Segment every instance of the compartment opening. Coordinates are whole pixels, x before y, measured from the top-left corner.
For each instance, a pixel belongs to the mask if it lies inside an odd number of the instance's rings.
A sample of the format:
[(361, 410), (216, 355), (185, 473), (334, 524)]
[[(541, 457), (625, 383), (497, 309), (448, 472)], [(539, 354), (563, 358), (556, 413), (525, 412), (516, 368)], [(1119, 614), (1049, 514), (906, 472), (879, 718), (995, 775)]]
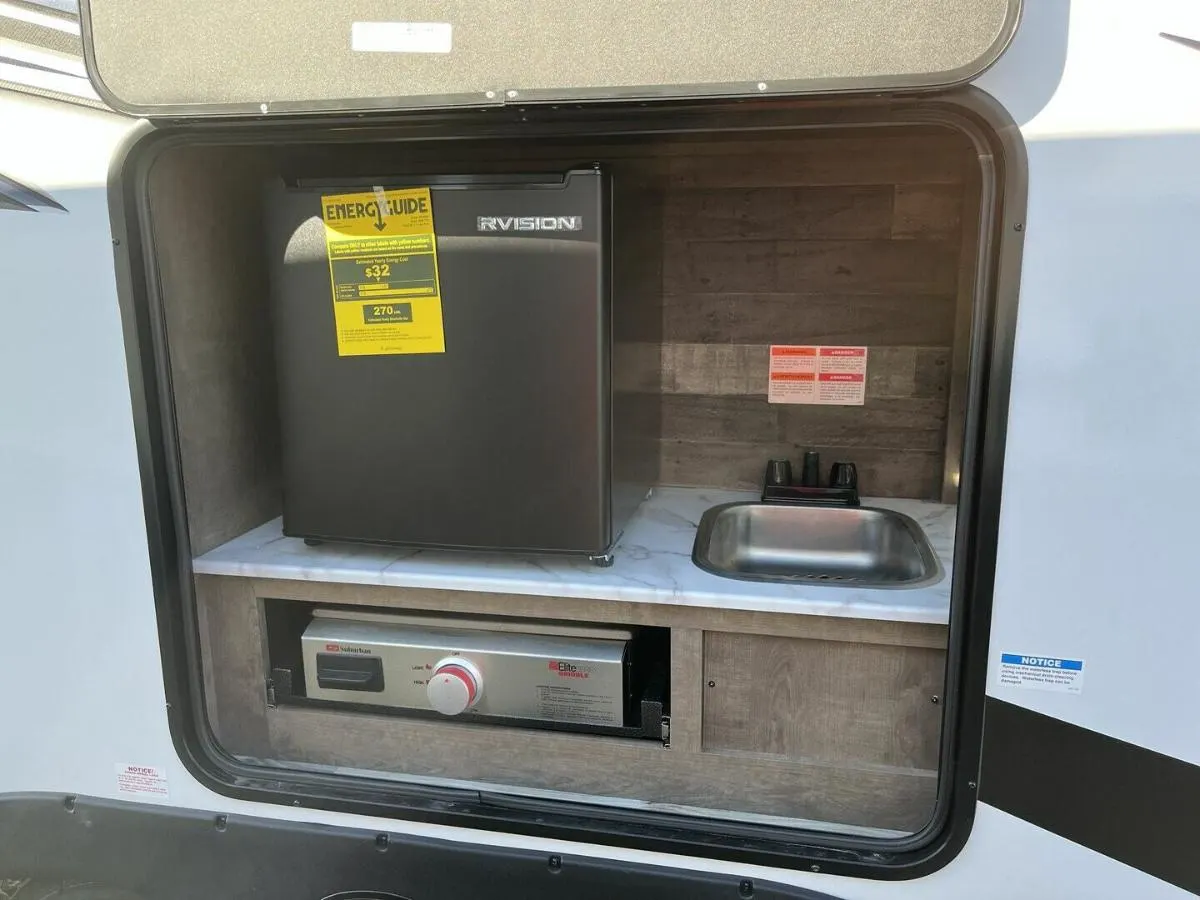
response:
[[(333, 776), (351, 798), (363, 783), (396, 785), (395, 814), (422, 816), (413, 790), (463, 791), (464, 808), (486, 792), (490, 827), (517, 827), (525, 809), (554, 821), (587, 814), (618, 841), (644, 847), (647, 833), (683, 835), (696, 847), (753, 846), (779, 864), (813, 841), (846, 846), (917, 840), (945, 822), (962, 755), (946, 752), (959, 738), (963, 641), (949, 627), (966, 603), (987, 609), (974, 576), (989, 554), (964, 556), (996, 496), (978, 492), (986, 392), (998, 399), (983, 362), (1012, 312), (995, 303), (1002, 198), (1010, 194), (983, 121), (928, 114), (938, 103), (914, 102), (704, 107), (649, 119), (609, 111), (522, 122), (486, 113), (472, 132), (361, 123), (336, 132), (317, 126), (166, 132), (129, 157), (126, 199), (137, 209), (150, 282), (131, 302), (154, 326), (145, 339), (159, 352), (148, 376), (163, 398), (163, 445), (182, 556), (182, 610), (194, 603), (200, 721), (246, 774), (268, 768), (276, 777)], [(284, 529), (286, 393), (282, 391), (267, 185), (387, 188), (467, 175), (491, 180), (561, 173), (595, 164), (612, 173), (616, 205), (655, 226), (613, 230), (609, 252), (623, 257), (640, 302), (613, 305), (609, 378), (614, 411), (651, 424), (656, 487), (616, 538), (611, 569), (584, 559), (335, 541), (309, 545)], [(303, 640), (316, 621), (341, 614), (349, 621), (404, 617), (628, 630), (620, 726), (474, 714), (448, 719), (429, 709), (314, 696)], [(806, 451), (821, 455), (821, 479), (831, 463), (855, 463), (862, 503), (903, 515), (921, 530), (938, 562), (936, 583), (885, 592), (828, 574), (802, 584), (750, 583), (703, 572), (691, 562), (692, 540), (707, 508), (759, 498), (767, 460), (789, 458), (799, 471)], [(862, 401), (795, 402), (772, 389), (773, 347), (863, 351)], [(488, 504), (496, 469), (484, 441), (465, 450), (482, 461), (464, 474), (471, 503)], [(389, 663), (338, 666), (326, 659), (331, 684), (390, 685)]]

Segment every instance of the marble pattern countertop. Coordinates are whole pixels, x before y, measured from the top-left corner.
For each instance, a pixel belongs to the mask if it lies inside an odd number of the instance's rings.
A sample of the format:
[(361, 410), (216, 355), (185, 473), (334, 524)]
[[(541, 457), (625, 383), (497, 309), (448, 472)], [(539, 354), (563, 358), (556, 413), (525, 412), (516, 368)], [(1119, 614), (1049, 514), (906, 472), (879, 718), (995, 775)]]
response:
[(615, 564), (605, 569), (578, 558), (403, 549), (330, 544), (310, 548), (301, 540), (282, 536), (280, 519), (273, 520), (193, 560), (195, 573), (200, 574), (599, 599), (840, 617), (942, 624), (948, 620), (955, 517), (954, 506), (904, 499), (863, 499), (863, 505), (893, 509), (912, 517), (923, 530), (946, 571), (938, 583), (925, 588), (884, 590), (842, 586), (751, 582), (711, 575), (693, 564), (690, 553), (700, 517), (708, 508), (723, 503), (757, 499), (753, 493), (681, 488), (660, 488), (638, 511), (615, 549)]

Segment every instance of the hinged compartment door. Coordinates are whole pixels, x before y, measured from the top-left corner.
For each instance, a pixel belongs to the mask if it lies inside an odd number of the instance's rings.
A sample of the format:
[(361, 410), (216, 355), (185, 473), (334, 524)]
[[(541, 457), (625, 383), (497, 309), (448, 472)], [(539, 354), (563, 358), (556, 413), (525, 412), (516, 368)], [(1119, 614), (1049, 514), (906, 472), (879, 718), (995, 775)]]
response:
[(721, 0), (415, 0), (399, 3), (376, 0), (224, 0), (218, 4), (187, 0), (83, 0), (83, 20), (89, 73), (99, 92), (117, 109), (141, 115), (206, 115), (420, 108), (575, 100), (683, 98), (939, 88), (967, 81), (988, 67), (1005, 48), (1016, 26), (1021, 0), (759, 0), (738, 3)]

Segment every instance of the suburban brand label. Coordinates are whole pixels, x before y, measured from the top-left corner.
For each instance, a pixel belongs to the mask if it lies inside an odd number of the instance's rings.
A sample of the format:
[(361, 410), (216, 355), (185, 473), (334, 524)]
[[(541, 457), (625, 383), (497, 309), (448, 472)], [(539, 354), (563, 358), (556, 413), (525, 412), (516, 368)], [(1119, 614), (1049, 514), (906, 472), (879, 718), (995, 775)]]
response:
[(371, 655), (371, 649), (342, 645), (335, 643), (326, 643), (325, 648), (326, 652)]

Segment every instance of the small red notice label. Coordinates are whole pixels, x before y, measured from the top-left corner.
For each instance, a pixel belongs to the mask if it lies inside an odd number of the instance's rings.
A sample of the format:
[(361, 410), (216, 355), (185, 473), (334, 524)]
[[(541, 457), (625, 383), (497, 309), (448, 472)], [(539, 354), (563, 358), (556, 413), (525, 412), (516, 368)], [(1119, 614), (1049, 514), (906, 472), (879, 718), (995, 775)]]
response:
[(140, 795), (143, 799), (156, 797), (163, 800), (169, 799), (167, 778), (164, 770), (158, 767), (116, 764), (116, 771), (118, 793)]
[(810, 345), (771, 345), (768, 378), (768, 402), (775, 403), (841, 405), (863, 405), (865, 401), (866, 375), (868, 352), (867, 347), (835, 347)]

